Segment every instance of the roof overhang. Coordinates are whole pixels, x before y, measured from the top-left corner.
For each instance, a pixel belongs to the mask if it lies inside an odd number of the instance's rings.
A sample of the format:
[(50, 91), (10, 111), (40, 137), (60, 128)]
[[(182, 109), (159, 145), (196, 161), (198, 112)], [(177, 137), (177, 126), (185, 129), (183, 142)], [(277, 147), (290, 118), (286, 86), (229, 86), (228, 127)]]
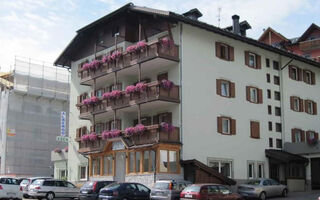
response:
[(312, 30), (317, 29), (320, 31), (320, 27), (313, 23), (309, 26), (309, 27), (302, 35), (298, 40), (297, 42), (299, 42), (304, 41), (307, 37), (312, 31)]
[(293, 154), (285, 151), (279, 150), (268, 149), (266, 150), (265, 151), (265, 156), (269, 158), (277, 161), (283, 163), (307, 163), (309, 162), (308, 159), (299, 155)]

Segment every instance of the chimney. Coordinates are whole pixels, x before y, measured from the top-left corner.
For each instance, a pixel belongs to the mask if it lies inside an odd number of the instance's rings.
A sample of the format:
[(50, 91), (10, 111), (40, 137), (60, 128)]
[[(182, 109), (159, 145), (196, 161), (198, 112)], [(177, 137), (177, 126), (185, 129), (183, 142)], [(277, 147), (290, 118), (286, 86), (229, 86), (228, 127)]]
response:
[(234, 34), (241, 35), (240, 30), (239, 18), (241, 18), (237, 15), (233, 15), (232, 17), (233, 21), (233, 25), (232, 30)]
[(187, 12), (182, 14), (184, 16), (189, 18), (193, 20), (198, 20), (198, 17), (199, 19), (202, 15), (202, 14), (197, 8), (193, 8), (195, 9), (192, 9)]

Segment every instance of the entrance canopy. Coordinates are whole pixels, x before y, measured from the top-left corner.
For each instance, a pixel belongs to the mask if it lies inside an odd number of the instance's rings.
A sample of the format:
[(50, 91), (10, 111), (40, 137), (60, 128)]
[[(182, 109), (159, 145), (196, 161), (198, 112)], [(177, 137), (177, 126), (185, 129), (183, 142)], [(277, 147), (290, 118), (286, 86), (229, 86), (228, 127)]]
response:
[(265, 151), (266, 157), (268, 157), (268, 158), (278, 162), (281, 163), (293, 163), (291, 162), (298, 163), (307, 163), (309, 162), (308, 159), (299, 155), (293, 154), (285, 151), (279, 150), (268, 149), (266, 150)]

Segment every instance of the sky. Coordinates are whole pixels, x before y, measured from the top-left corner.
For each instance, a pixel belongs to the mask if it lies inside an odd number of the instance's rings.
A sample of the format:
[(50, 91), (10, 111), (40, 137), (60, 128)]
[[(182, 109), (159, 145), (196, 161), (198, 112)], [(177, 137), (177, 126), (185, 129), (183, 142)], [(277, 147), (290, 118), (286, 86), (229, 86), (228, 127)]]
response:
[(247, 20), (252, 27), (247, 33), (250, 38), (258, 39), (266, 27), (271, 27), (288, 38), (300, 37), (306, 29), (313, 23), (320, 25), (320, 0), (195, 0), (134, 0), (130, 1), (120, 0), (0, 0), (0, 63), (1, 71), (8, 71), (14, 67), (14, 60), (15, 56), (21, 56), (53, 63), (75, 35), (76, 31), (82, 27), (94, 21), (129, 2), (139, 6), (143, 6), (172, 11), (181, 14), (193, 8), (197, 8), (201, 11), (203, 15), (199, 20), (219, 27), (218, 19), (220, 15), (220, 27), (225, 27), (232, 24), (231, 16), (235, 14), (240, 15), (240, 21)]

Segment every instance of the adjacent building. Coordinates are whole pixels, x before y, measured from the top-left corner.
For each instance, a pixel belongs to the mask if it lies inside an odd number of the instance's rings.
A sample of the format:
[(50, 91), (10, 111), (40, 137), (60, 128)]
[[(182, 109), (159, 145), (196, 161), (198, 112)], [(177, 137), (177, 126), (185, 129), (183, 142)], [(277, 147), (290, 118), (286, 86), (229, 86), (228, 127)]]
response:
[[(54, 64), (71, 69), (70, 121), (69, 126), (71, 140), (69, 144), (68, 161), (68, 179), (72, 181), (91, 179), (107, 179), (119, 181), (136, 181), (151, 185), (156, 179), (171, 178), (182, 178), (194, 181), (209, 181), (211, 176), (198, 173), (197, 169), (219, 172), (223, 177), (233, 179), (240, 183), (246, 180), (261, 177), (270, 177), (287, 184), (292, 191), (319, 187), (319, 162), (320, 154), (318, 141), (319, 123), (317, 104), (320, 100), (318, 92), (320, 88), (320, 63), (244, 36), (247, 29), (251, 28), (247, 22), (239, 22), (239, 16), (234, 15), (232, 28), (221, 29), (197, 20), (202, 15), (196, 8), (181, 14), (128, 4), (77, 31), (77, 35), (56, 60)], [(293, 150), (300, 145), (305, 147), (305, 152), (294, 152), (290, 150), (289, 145), (294, 145)]]
[[(0, 124), (1, 136), (0, 140), (1, 172), (2, 175), (31, 176), (49, 176), (53, 175), (53, 166), (50, 159), (52, 150), (58, 147), (63, 148), (68, 144), (55, 141), (57, 136), (61, 134), (61, 111), (69, 113), (68, 95), (69, 89), (68, 79), (69, 75), (67, 70), (51, 66), (45, 63), (19, 57), (16, 57), (14, 71), (6, 73), (1, 73), (0, 83), (1, 87), (0, 106)], [(63, 131), (67, 134), (67, 129)]]

